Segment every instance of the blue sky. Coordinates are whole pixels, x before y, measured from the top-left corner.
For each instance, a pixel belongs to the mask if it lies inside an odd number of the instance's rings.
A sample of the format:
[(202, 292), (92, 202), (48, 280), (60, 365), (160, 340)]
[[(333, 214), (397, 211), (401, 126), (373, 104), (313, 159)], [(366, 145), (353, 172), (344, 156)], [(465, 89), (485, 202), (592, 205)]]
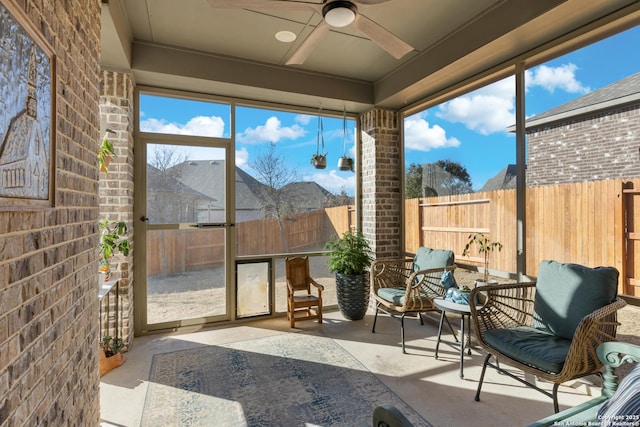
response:
[[(505, 129), (515, 123), (515, 78), (510, 77), (405, 119), (405, 163), (423, 163), (446, 159), (455, 161), (465, 166), (471, 175), (474, 189), (479, 189), (489, 179), (510, 163), (515, 163), (515, 137)], [(315, 181), (333, 193), (344, 191), (352, 195), (355, 181), (352, 173), (337, 170), (337, 161), (344, 151), (353, 156), (354, 142), (354, 122), (348, 119), (346, 136), (341, 118), (323, 118), (325, 150), (328, 154), (327, 169), (317, 170), (310, 165), (310, 156), (316, 152), (318, 124), (317, 115), (306, 115), (238, 106), (236, 129), (236, 164), (251, 174), (250, 164), (269, 147), (266, 143), (274, 143), (279, 154), (287, 159), (288, 166), (296, 170), (300, 180)], [(640, 27), (630, 30), (528, 70), (526, 76), (526, 114), (531, 117), (640, 71), (640, 59), (636, 51), (640, 43)], [(141, 130), (155, 132), (224, 137), (230, 137), (229, 106), (211, 103), (142, 97), (141, 102)], [(189, 153), (192, 160), (204, 160), (193, 148)]]
[[(478, 190), (489, 179), (510, 163), (515, 163), (515, 136), (506, 132), (506, 128), (515, 123), (515, 77), (505, 79), (405, 119), (405, 164), (432, 162), (442, 159), (454, 160), (465, 166), (471, 175), (474, 189)], [(636, 52), (640, 43), (640, 26), (553, 60), (529, 70), (525, 74), (526, 96), (526, 113), (528, 117), (541, 113), (640, 71), (640, 58)]]

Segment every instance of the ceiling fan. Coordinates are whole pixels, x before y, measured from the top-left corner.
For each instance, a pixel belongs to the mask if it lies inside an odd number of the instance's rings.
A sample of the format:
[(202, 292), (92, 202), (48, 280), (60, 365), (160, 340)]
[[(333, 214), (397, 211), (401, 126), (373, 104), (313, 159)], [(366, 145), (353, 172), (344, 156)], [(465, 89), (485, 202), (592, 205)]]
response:
[(391, 0), (325, 0), (321, 3), (315, 3), (308, 1), (284, 0), (209, 0), (210, 5), (215, 8), (221, 8), (279, 10), (293, 10), (312, 11), (323, 16), (323, 20), (313, 30), (286, 62), (287, 65), (302, 64), (317, 46), (321, 39), (332, 27), (337, 28), (345, 27), (352, 24), (362, 33), (398, 60), (413, 50), (412, 46), (402, 40), (380, 25), (360, 13), (357, 5), (364, 8), (374, 5), (384, 3)]

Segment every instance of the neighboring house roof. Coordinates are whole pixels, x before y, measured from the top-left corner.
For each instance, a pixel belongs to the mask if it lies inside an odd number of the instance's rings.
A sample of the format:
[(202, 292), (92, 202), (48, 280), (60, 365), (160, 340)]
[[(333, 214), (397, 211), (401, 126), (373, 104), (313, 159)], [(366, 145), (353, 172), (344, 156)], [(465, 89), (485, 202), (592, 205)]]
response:
[(491, 191), (503, 189), (516, 189), (517, 166), (514, 164), (509, 164), (504, 168), (495, 176), (489, 179), (485, 184), (479, 191), (480, 192)]
[[(215, 200), (220, 204), (224, 203), (225, 197), (225, 160), (200, 160), (198, 161), (186, 161), (173, 167), (178, 170), (179, 176), (178, 180), (183, 184)], [(259, 192), (262, 185), (254, 178), (236, 166), (236, 208), (244, 210), (259, 210), (261, 206), (258, 200)], [(224, 208), (222, 204), (220, 208)]]
[[(526, 128), (528, 129), (568, 118), (575, 117), (580, 115), (591, 114), (598, 111), (610, 109), (624, 105), (640, 102), (640, 72), (623, 79), (559, 106), (532, 117), (526, 120)], [(516, 126), (511, 126), (508, 130), (514, 132)]]
[[(191, 189), (195, 193), (202, 194), (218, 203), (224, 203), (225, 179), (225, 160), (200, 160), (198, 161), (186, 161), (173, 167), (176, 171), (177, 182), (176, 186), (180, 185)], [(326, 206), (328, 200), (333, 196), (329, 191), (314, 182), (298, 182), (289, 184), (285, 188), (293, 204), (301, 211), (312, 210)], [(235, 197), (237, 210), (261, 210), (262, 206), (260, 202), (264, 185), (240, 168), (236, 166), (235, 183), (236, 192)], [(175, 188), (184, 191), (183, 187)]]
[(301, 211), (315, 210), (327, 205), (327, 201), (333, 196), (329, 191), (314, 182), (296, 182), (286, 185), (285, 189), (289, 198), (296, 208)]
[(195, 190), (189, 186), (183, 184), (170, 174), (163, 176), (158, 168), (148, 164), (147, 167), (147, 187), (151, 190), (159, 192), (167, 192), (186, 195), (205, 200), (209, 199), (215, 202), (215, 198), (211, 198), (211, 197)]

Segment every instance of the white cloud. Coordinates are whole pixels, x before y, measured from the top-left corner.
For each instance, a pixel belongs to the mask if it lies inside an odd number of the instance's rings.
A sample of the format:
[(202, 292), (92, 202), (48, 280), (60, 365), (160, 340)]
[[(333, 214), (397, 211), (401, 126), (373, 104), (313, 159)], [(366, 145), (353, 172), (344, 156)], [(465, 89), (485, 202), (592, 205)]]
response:
[(309, 124), (312, 118), (314, 118), (314, 116), (301, 114), (295, 117), (295, 121), (303, 125), (305, 125)]
[(247, 165), (248, 165), (249, 154), (246, 148), (242, 147), (240, 150), (236, 150), (235, 155), (236, 166), (243, 168)]
[(502, 93), (501, 88), (493, 88), (487, 87), (486, 90), (477, 91), (469, 95), (460, 97), (445, 103), (440, 106), (436, 115), (441, 118), (451, 122), (456, 122), (463, 123), (466, 127), (483, 135), (487, 135), (496, 132), (506, 132), (506, 128), (514, 122), (514, 100), (513, 90), (510, 96), (506, 96)]
[(460, 145), (460, 141), (454, 137), (447, 137), (446, 132), (443, 128), (437, 125), (430, 127), (428, 122), (422, 116), (422, 114), (418, 114), (405, 119), (405, 146), (409, 149), (426, 152), (436, 148), (456, 147)]
[[(440, 105), (436, 113), (437, 117), (441, 118), (450, 122), (461, 123), (469, 129), (485, 135), (497, 132), (506, 132), (506, 128), (515, 122), (515, 78), (512, 76)], [(589, 87), (585, 86), (576, 79), (575, 73), (577, 66), (571, 63), (553, 67), (542, 65), (526, 71), (525, 76), (526, 88), (541, 87), (552, 94), (556, 89), (571, 93), (585, 93), (590, 91)]]
[(587, 86), (585, 86), (576, 79), (575, 72), (578, 68), (575, 64), (569, 63), (554, 68), (543, 65), (526, 71), (525, 78), (526, 84), (528, 88), (534, 86), (540, 86), (552, 94), (556, 89), (571, 93), (588, 93), (591, 89)]
[(140, 129), (146, 132), (163, 133), (177, 135), (191, 135), (215, 137), (222, 137), (225, 125), (222, 118), (214, 116), (197, 116), (192, 118), (185, 124), (173, 122), (168, 122), (163, 119), (148, 118), (140, 122)]
[(350, 172), (341, 172), (339, 173), (335, 170), (330, 170), (327, 172), (319, 172), (309, 175), (303, 177), (303, 181), (315, 182), (329, 191), (334, 194), (340, 194), (343, 188), (347, 194), (354, 194), (355, 188), (355, 175)]
[(306, 134), (305, 129), (297, 125), (294, 125), (290, 127), (282, 127), (280, 121), (277, 117), (273, 116), (266, 120), (265, 125), (260, 125), (254, 128), (247, 128), (242, 133), (238, 133), (236, 137), (238, 142), (249, 143), (258, 143), (267, 141), (270, 142), (275, 143), (282, 139), (289, 139), (294, 140)]

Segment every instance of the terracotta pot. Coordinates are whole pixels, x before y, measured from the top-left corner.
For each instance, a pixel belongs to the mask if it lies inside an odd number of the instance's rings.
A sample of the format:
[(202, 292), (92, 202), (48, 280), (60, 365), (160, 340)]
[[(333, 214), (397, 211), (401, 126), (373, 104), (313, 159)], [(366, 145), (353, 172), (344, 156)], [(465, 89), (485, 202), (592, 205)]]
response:
[(125, 361), (124, 357), (122, 353), (117, 353), (114, 355), (107, 358), (105, 354), (103, 349), (100, 352), (100, 376), (102, 376), (109, 371), (118, 367), (122, 365)]
[(111, 156), (106, 156), (105, 158), (104, 165), (100, 167), (100, 171), (103, 172), (108, 173), (108, 169), (110, 164), (111, 158)]

